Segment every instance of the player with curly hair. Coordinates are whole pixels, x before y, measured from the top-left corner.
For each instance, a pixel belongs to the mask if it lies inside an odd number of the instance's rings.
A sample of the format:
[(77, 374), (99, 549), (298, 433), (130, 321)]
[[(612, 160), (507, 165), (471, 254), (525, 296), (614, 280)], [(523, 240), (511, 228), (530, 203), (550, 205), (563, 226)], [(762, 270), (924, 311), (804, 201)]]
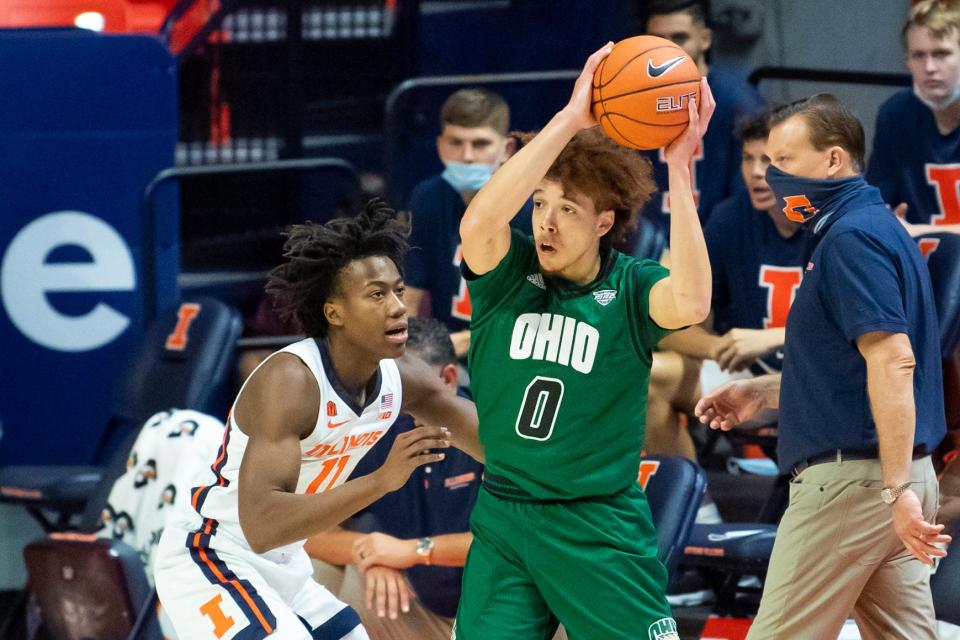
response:
[[(431, 367), (404, 354), (407, 335), (407, 313), (403, 300), (402, 257), (407, 248), (408, 229), (381, 200), (372, 200), (358, 216), (292, 227), (284, 248), (285, 262), (271, 272), (268, 287), (283, 314), (295, 316), (308, 337), (271, 355), (252, 373), (239, 392), (229, 416), (222, 444), (212, 464), (210, 482), (192, 490), (191, 507), (163, 531), (155, 570), (158, 593), (181, 638), (367, 638), (356, 613), (312, 580), (312, 566), (302, 545), (311, 534), (332, 527), (405, 483), (415, 467), (441, 460), (451, 442), (478, 458), (477, 417), (473, 404), (447, 392)], [(398, 436), (384, 464), (375, 472), (346, 482), (353, 468), (389, 428), (402, 410), (424, 423), (449, 427), (419, 427)]]
[[(654, 191), (649, 162), (601, 134), (590, 111), (591, 82), (597, 65), (610, 52), (609, 44), (588, 59), (567, 106), (495, 173), (471, 202), (461, 224), (464, 270), (473, 303), (470, 375), (486, 457), (484, 483), (470, 521), (474, 539), (467, 561), (454, 637), (462, 640), (547, 639), (561, 621), (571, 639), (677, 639), (676, 626), (665, 597), (666, 571), (657, 558), (657, 540), (646, 499), (637, 483), (652, 349), (668, 331), (701, 322), (709, 312), (711, 288), (710, 266), (692, 192), (689, 164), (715, 107), (707, 82), (702, 81), (699, 111), (691, 100), (689, 128), (665, 150), (670, 175), (672, 272), (651, 261), (638, 261), (611, 248), (615, 240), (636, 221), (636, 212)], [(509, 230), (509, 220), (533, 194), (533, 238)]]

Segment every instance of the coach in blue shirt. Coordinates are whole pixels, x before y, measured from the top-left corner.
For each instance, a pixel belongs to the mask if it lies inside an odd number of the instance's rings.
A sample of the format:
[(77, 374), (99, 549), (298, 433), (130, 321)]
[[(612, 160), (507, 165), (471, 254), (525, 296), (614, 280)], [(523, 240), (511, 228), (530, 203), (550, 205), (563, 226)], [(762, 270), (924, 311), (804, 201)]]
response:
[(928, 270), (914, 242), (884, 204), (879, 191), (862, 180), (864, 137), (861, 125), (834, 96), (820, 94), (775, 110), (765, 151), (772, 162), (766, 177), (787, 217), (808, 225), (813, 235), (813, 250), (787, 321), (783, 374), (730, 383), (701, 399), (696, 413), (714, 428), (730, 429), (765, 407), (779, 407), (779, 463), (782, 471), (794, 473), (789, 505), (779, 527), (759, 611), (747, 638), (835, 638), (851, 611), (864, 638), (936, 639), (936, 625), (929, 587), (929, 563), (946, 553), (932, 545), (950, 540), (932, 523), (937, 509), (937, 483), (929, 454), (945, 434), (938, 327)]

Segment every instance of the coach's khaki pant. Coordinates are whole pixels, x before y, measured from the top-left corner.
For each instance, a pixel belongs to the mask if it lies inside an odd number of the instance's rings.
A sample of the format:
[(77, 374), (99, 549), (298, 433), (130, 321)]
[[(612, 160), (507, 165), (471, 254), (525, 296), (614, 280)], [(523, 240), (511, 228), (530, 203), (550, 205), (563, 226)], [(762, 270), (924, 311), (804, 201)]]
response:
[[(893, 529), (889, 507), (879, 498), (883, 485), (880, 463), (874, 459), (822, 463), (807, 468), (794, 479), (790, 488), (790, 504), (779, 525), (760, 607), (747, 640), (824, 640), (837, 638), (843, 624), (852, 612), (864, 640), (936, 640), (936, 625), (929, 585), (930, 569), (907, 551)], [(929, 456), (913, 462), (911, 485), (921, 501), (925, 519), (933, 523), (938, 506), (938, 486)]]

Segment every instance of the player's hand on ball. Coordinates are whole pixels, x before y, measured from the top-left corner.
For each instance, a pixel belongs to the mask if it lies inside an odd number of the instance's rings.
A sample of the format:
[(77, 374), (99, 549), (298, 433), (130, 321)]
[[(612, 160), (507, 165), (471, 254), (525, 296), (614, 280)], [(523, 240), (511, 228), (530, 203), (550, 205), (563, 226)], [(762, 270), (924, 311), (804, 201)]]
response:
[(702, 77), (700, 83), (700, 102), (690, 99), (687, 103), (689, 118), (688, 124), (684, 132), (664, 149), (665, 158), (668, 164), (674, 163), (689, 164), (707, 129), (716, 107), (716, 103), (711, 91), (706, 77)]
[(366, 585), (366, 608), (376, 611), (378, 617), (387, 617), (397, 620), (399, 612), (407, 613), (410, 609), (409, 603), (411, 596), (410, 590), (402, 573), (394, 568), (378, 566), (373, 566), (365, 573)]
[(720, 429), (726, 431), (755, 417), (764, 406), (763, 396), (754, 387), (753, 380), (735, 380), (722, 385), (702, 398), (697, 404), (694, 411), (701, 423), (706, 424), (713, 429)]
[(891, 506), (893, 525), (898, 536), (912, 555), (925, 564), (933, 566), (933, 557), (946, 557), (946, 550), (932, 545), (936, 543), (948, 545), (953, 540), (950, 536), (942, 534), (945, 525), (934, 525), (925, 521), (919, 499), (912, 489), (907, 488)]
[(375, 472), (382, 487), (387, 492), (395, 491), (405, 484), (414, 469), (422, 465), (444, 460), (445, 453), (432, 451), (450, 447), (450, 432), (444, 427), (433, 427), (419, 426), (409, 431), (398, 435), (384, 464)]
[(578, 128), (583, 129), (590, 128), (598, 125), (597, 121), (593, 115), (591, 109), (594, 73), (599, 65), (612, 51), (613, 42), (608, 42), (589, 57), (586, 62), (581, 73), (576, 81), (569, 101), (564, 111), (568, 113)]
[(380, 565), (398, 569), (405, 569), (417, 563), (416, 542), (411, 540), (402, 540), (380, 532), (373, 532), (363, 536), (354, 543), (352, 549), (353, 560), (362, 573), (372, 566)]

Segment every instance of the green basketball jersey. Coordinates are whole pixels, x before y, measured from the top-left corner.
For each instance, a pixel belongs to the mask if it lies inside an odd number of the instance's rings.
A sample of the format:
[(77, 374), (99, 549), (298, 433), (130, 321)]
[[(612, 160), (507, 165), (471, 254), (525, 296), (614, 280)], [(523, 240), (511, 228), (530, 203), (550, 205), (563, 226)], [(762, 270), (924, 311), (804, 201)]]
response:
[(542, 275), (532, 240), (513, 230), (509, 252), (493, 271), (467, 279), (473, 308), (469, 365), (472, 392), (477, 405), (487, 473), (504, 477), (537, 499), (566, 499), (615, 493), (636, 482), (644, 437), (648, 383), (654, 346), (670, 331), (658, 326), (648, 315), (649, 288), (670, 272), (652, 260), (641, 261), (611, 250), (594, 282), (584, 286)]

